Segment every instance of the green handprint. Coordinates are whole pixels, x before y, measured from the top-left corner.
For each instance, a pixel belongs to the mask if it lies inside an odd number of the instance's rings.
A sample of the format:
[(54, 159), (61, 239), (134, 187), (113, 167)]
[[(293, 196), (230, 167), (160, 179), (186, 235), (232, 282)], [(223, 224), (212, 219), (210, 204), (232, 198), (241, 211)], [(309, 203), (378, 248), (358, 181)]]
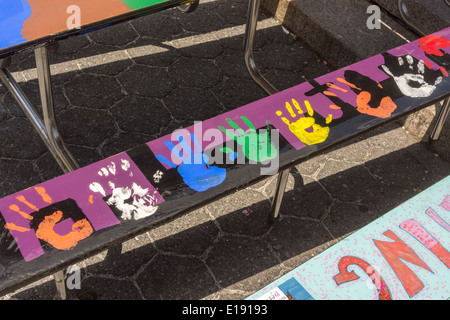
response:
[(269, 128), (262, 133), (258, 133), (253, 124), (244, 116), (240, 117), (249, 128), (246, 132), (241, 128), (232, 120), (230, 118), (226, 118), (227, 123), (236, 131), (240, 134), (238, 135), (222, 126), (217, 127), (231, 138), (235, 140), (238, 144), (242, 146), (245, 157), (251, 161), (258, 162), (263, 162), (275, 158), (278, 154), (277, 150), (270, 140), (269, 132)]

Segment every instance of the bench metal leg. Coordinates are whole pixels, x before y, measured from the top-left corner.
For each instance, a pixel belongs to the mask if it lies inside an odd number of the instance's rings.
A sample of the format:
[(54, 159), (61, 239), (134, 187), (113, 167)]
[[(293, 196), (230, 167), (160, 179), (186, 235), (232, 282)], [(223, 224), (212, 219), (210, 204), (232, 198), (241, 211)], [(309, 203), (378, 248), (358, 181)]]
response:
[(440, 112), (438, 116), (436, 124), (430, 136), (430, 139), (434, 141), (438, 140), (441, 132), (446, 120), (448, 117), (450, 113), (450, 97), (446, 98), (444, 102)]
[(254, 46), (254, 41), (256, 30), (259, 10), (260, 4), (260, 0), (249, 0), (249, 4), (247, 16), (247, 21), (245, 34), (244, 47), (244, 56), (246, 65), (249, 72), (253, 79), (270, 95), (279, 92), (269, 81), (265, 79), (257, 68), (255, 62), (253, 54)]
[(63, 170), (67, 172), (75, 170), (80, 167), (79, 166), (76, 160), (68, 150), (63, 141), (56, 124), (56, 120), (54, 111), (53, 94), (52, 89), (50, 68), (47, 49), (46, 46), (35, 49), (35, 57), (40, 91), (41, 101), (43, 112), (43, 118), (45, 127), (49, 140), (59, 159), (62, 161), (64, 166)]
[(57, 292), (57, 298), (63, 300), (67, 300), (67, 294), (66, 281), (65, 283), (66, 277), (66, 270), (62, 270), (54, 274), (54, 278), (56, 286)]
[(270, 224), (271, 223), (277, 222), (279, 218), (279, 213), (281, 205), (287, 184), (290, 171), (290, 168), (279, 173), (277, 179), (277, 183), (273, 200), (269, 220)]
[[(80, 167), (77, 162), (65, 145), (58, 130), (54, 111), (53, 94), (52, 89), (50, 68), (48, 56), (48, 52), (46, 47), (35, 48), (35, 55), (37, 71), (43, 115), (43, 121), (28, 99), (7, 68), (10, 63), (10, 59), (6, 59), (0, 60), (0, 78), (16, 100), (30, 121), (47, 148), (65, 173), (75, 170)], [(65, 281), (66, 271), (64, 270), (55, 274), (54, 277), (59, 298), (63, 300), (67, 299), (67, 290)]]
[(50, 71), (47, 52), (45, 47), (35, 49), (38, 76), (44, 121), (41, 118), (33, 107), (29, 100), (7, 68), (8, 63), (3, 60), (0, 61), (0, 78), (17, 102), (30, 121), (42, 140), (61, 168), (65, 172), (73, 171), (79, 167), (75, 159), (66, 148), (57, 128), (55, 119), (50, 75)]
[(398, 0), (398, 8), (400, 12), (400, 14), (405, 23), (407, 24), (414, 30), (419, 34), (423, 36), (430, 34), (430, 32), (424, 28), (413, 21), (412, 19), (409, 15), (406, 5), (403, 0)]

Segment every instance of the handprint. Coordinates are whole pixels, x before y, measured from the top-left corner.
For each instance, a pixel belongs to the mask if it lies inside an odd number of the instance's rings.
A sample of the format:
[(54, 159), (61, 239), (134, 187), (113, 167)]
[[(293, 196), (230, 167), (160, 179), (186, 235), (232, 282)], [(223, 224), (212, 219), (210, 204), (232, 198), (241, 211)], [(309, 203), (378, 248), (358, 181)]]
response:
[(391, 97), (387, 96), (381, 84), (353, 70), (346, 70), (344, 74), (345, 79), (339, 78), (337, 80), (342, 83), (347, 84), (357, 96), (356, 101), (357, 109), (360, 113), (382, 118), (387, 118), (391, 116), (392, 112), (396, 110), (397, 106), (393, 101)]
[(385, 64), (381, 66), (385, 73), (389, 75), (395, 82), (402, 93), (406, 96), (417, 98), (429, 97), (433, 92), (438, 84), (442, 82), (442, 75), (439, 71), (435, 71), (427, 67), (423, 61), (418, 60), (410, 55), (407, 55), (403, 57), (396, 57), (389, 54), (384, 54), (385, 60)]
[[(297, 114), (289, 103), (290, 102), (286, 102), (286, 109), (289, 113), (291, 117), (295, 119), (299, 114), (300, 118), (294, 122), (289, 121), (286, 117), (282, 117), (283, 122), (289, 126), (290, 131), (298, 137), (300, 141), (301, 141), (307, 145), (312, 145), (316, 144), (321, 143), (326, 140), (329, 134), (330, 128), (327, 126), (316, 123), (316, 119), (314, 117), (314, 111), (310, 105), (309, 101), (305, 100), (304, 103), (307, 111), (306, 115), (296, 100), (292, 99), (292, 103), (297, 111)], [(325, 120), (325, 124), (329, 124), (332, 119), (331, 115)], [(280, 111), (275, 112), (278, 116), (282, 116), (282, 112)]]
[(162, 163), (176, 169), (186, 184), (194, 190), (200, 192), (205, 191), (212, 187), (219, 185), (225, 180), (226, 174), (226, 169), (208, 165), (209, 157), (203, 153), (196, 136), (194, 134), (190, 134), (190, 138), (194, 143), (194, 149), (191, 148), (190, 144), (180, 133), (176, 137), (183, 151), (182, 153), (171, 141), (164, 141), (165, 145), (171, 150), (172, 154), (176, 159), (176, 163), (172, 162), (162, 155), (156, 155), (156, 158)]
[(229, 125), (240, 134), (238, 135), (222, 126), (217, 127), (231, 138), (235, 140), (239, 145), (243, 147), (243, 152), (246, 158), (257, 163), (266, 161), (275, 158), (278, 153), (276, 147), (271, 143), (269, 130), (265, 130), (259, 134), (253, 124), (244, 116), (240, 117), (249, 128), (249, 130), (245, 131), (241, 128), (232, 120), (228, 118), (226, 120)]
[[(98, 172), (98, 176), (101, 177), (102, 183), (98, 182), (92, 182), (89, 186), (90, 190), (98, 194), (101, 194), (103, 198), (110, 196), (106, 201), (109, 206), (116, 208), (121, 214), (121, 219), (126, 220), (138, 220), (149, 216), (155, 213), (158, 208), (158, 195), (157, 190), (149, 187), (145, 188), (132, 181), (133, 173), (130, 169), (130, 164), (128, 160), (122, 159), (119, 167), (114, 161), (105, 167), (101, 168)], [(92, 195), (89, 201), (93, 202)]]
[[(29, 221), (27, 227), (17, 225), (11, 222), (5, 224), (5, 228), (21, 232), (27, 232), (35, 228), (36, 237), (47, 242), (57, 249), (64, 250), (69, 250), (76, 246), (78, 242), (90, 236), (93, 232), (93, 228), (89, 221), (85, 218), (81, 218), (72, 224), (71, 231), (63, 235), (60, 234), (54, 230), (56, 224), (63, 220), (63, 211), (54, 209), (59, 205), (54, 203), (52, 199), (43, 187), (34, 187), (23, 192), (29, 193), (26, 197), (34, 198), (33, 203), (28, 200), (23, 194), (16, 196), (17, 203), (13, 203), (8, 208), (23, 218)], [(36, 199), (39, 199), (40, 208), (35, 204)], [(75, 214), (71, 213), (70, 218), (75, 219)], [(47, 210), (51, 210), (51, 214), (45, 214)], [(34, 190), (33, 194), (30, 193)]]
[[(440, 69), (444, 76), (448, 76), (448, 71), (444, 68), (448, 68), (450, 65), (450, 54), (441, 49), (445, 49), (450, 47), (450, 40), (443, 37), (439, 35), (429, 35), (419, 39), (420, 48), (425, 52), (425, 54), (429, 59), (434, 61), (441, 65)], [(424, 63), (431, 69), (430, 63), (428, 59), (425, 59)]]

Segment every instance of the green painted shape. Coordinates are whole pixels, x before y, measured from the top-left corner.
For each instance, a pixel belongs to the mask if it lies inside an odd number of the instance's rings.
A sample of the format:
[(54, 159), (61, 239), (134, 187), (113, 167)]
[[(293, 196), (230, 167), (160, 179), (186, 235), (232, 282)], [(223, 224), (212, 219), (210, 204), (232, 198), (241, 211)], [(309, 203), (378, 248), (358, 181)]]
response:
[(161, 3), (168, 1), (169, 0), (122, 0), (125, 5), (131, 10), (135, 10), (144, 8)]

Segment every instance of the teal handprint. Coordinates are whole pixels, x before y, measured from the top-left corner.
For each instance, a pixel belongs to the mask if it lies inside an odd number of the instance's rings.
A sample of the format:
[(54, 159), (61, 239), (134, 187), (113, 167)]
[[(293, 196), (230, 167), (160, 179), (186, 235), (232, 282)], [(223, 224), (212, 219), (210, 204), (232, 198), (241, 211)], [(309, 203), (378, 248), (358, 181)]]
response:
[[(234, 121), (229, 118), (226, 119), (227, 123), (240, 135), (238, 135), (222, 126), (217, 127), (222, 131), (225, 132), (228, 136), (236, 141), (243, 148), (243, 152), (246, 158), (257, 163), (266, 161), (274, 158), (278, 155), (277, 148), (270, 142), (270, 132), (269, 128), (261, 133), (258, 133), (255, 127), (247, 117), (241, 115), (241, 118), (249, 128), (247, 132), (238, 126)], [(224, 152), (229, 152), (227, 148), (223, 148)]]

